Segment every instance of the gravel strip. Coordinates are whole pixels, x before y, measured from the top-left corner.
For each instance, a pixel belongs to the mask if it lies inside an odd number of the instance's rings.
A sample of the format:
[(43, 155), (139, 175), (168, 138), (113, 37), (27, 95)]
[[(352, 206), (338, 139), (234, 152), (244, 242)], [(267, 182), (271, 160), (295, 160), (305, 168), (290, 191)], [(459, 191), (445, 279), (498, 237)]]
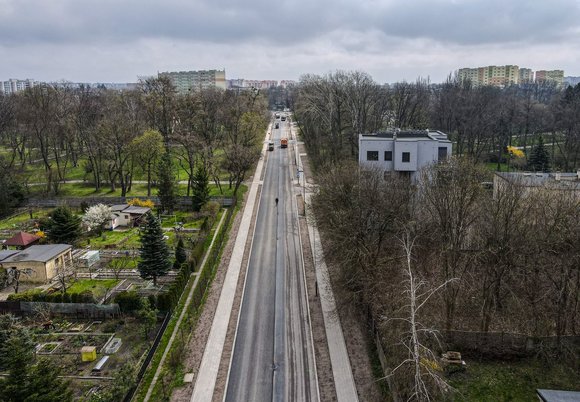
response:
[[(192, 383), (185, 384), (183, 387), (175, 389), (172, 394), (171, 401), (190, 401), (196, 378), (203, 355), (219, 299), (229, 263), (243, 214), (242, 211), (238, 211), (233, 222), (228, 239), (222, 254), (222, 258), (212, 283), (202, 312), (195, 327), (193, 334), (185, 348), (186, 353), (183, 364), (185, 373), (194, 373), (194, 378)], [(246, 191), (243, 202), (245, 206), (248, 193)]]
[(337, 399), (325, 329), (321, 303), (316, 291), (316, 276), (313, 263), (313, 259), (306, 219), (303, 215), (304, 205), (301, 195), (297, 195), (297, 202), (300, 216), (299, 220), (303, 251), (307, 290), (310, 309), (310, 314), (317, 370), (321, 402), (326, 402), (337, 401)]

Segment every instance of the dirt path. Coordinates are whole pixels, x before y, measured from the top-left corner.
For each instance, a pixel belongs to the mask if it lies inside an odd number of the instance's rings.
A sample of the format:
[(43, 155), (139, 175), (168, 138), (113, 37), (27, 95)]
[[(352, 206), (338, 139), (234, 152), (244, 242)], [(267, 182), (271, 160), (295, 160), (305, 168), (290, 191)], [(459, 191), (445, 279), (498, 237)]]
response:
[[(173, 401), (185, 402), (190, 400), (192, 394), (195, 381), (203, 355), (221, 292), (226, 273), (243, 214), (239, 211), (236, 215), (229, 234), (228, 241), (225, 246), (222, 254), (222, 258), (213, 281), (210, 287), (209, 292), (204, 307), (192, 336), (185, 348), (186, 352), (184, 359), (184, 372), (194, 374), (194, 378), (192, 383), (187, 383), (182, 387), (174, 390), (171, 399)], [(248, 192), (246, 193), (243, 200), (245, 205)], [(241, 281), (245, 275), (245, 270), (240, 276)], [(217, 386), (221, 383), (219, 376)], [(229, 341), (226, 338), (226, 347)]]

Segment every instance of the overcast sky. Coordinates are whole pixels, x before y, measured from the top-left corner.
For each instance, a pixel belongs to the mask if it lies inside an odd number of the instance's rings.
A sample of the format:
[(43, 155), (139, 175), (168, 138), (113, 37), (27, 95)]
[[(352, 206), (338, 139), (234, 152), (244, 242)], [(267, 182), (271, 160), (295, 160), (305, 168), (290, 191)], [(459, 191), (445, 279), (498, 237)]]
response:
[(140, 75), (152, 75), (160, 71), (171, 71), (226, 68), (226, 78), (269, 79), (297, 79), (304, 73), (323, 74), (337, 69), (367, 71), (379, 82), (412, 81), (421, 76), (440, 83), (451, 72), (461, 67), (513, 64), (534, 69), (564, 69), (565, 75), (580, 75), (580, 0), (290, 0), (283, 1), (247, 0), (0, 0), (0, 80), (11, 78), (32, 78), (42, 81), (66, 80), (76, 82), (135, 82)]

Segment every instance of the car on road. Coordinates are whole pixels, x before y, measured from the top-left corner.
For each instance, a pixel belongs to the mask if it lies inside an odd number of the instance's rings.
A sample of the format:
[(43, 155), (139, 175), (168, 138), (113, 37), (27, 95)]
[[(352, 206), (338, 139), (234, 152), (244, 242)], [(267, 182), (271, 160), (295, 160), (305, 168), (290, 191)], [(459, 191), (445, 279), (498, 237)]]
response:
[(279, 123), (275, 123), (275, 129), (279, 129)]
[(281, 148), (287, 148), (288, 146), (288, 139), (286, 138), (282, 138), (281, 141)]
[(270, 141), (268, 144), (268, 151), (274, 151), (274, 142)]

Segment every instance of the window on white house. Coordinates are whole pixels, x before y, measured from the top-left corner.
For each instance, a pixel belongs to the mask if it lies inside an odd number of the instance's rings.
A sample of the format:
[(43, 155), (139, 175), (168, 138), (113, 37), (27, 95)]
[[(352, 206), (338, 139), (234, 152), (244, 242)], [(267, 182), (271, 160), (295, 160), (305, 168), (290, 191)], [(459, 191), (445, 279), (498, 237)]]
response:
[(379, 159), (378, 155), (378, 151), (367, 151), (367, 161), (378, 161)]
[(410, 162), (410, 152), (403, 152), (402, 155), (402, 162), (406, 163)]
[(384, 160), (387, 161), (392, 161), (392, 151), (385, 151), (384, 154)]

